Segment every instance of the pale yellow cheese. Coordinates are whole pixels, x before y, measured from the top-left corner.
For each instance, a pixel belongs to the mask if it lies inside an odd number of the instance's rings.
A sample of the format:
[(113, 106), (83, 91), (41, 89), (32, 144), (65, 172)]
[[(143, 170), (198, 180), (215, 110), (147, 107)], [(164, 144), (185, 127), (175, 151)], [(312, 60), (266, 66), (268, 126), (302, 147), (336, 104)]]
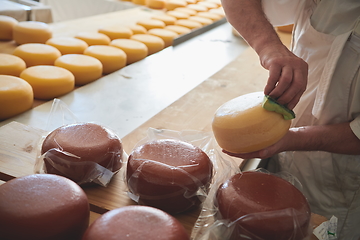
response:
[(195, 4), (199, 1), (195, 0), (184, 0), (188, 3), (186, 4)]
[(29, 83), (22, 79), (18, 77), (7, 75), (0, 75), (0, 120), (4, 120), (17, 115), (26, 111), (32, 108), (34, 98), (33, 96), (33, 92), (32, 88)]
[(165, 3), (166, 5), (167, 0), (146, 0), (145, 3), (146, 6), (153, 9), (161, 9), (165, 8)]
[(146, 4), (146, 0), (132, 0), (131, 2), (138, 5), (145, 5)]
[(142, 19), (137, 22), (137, 24), (142, 26), (148, 30), (154, 28), (164, 28), (166, 26), (164, 22), (156, 19)]
[(10, 75), (19, 77), (21, 72), (26, 69), (26, 64), (24, 60), (21, 59), (21, 58), (14, 55), (2, 53), (0, 53), (0, 74), (3, 75)]
[(206, 1), (202, 1), (197, 3), (199, 5), (201, 5), (207, 7), (207, 9), (214, 9), (219, 7), (218, 4), (217, 4), (213, 2)]
[(103, 74), (108, 74), (113, 72), (122, 68), (126, 65), (126, 53), (122, 50), (113, 46), (101, 45), (95, 45), (87, 48), (84, 52), (84, 54), (90, 56), (94, 57), (100, 61), (102, 63), (103, 67)]
[(133, 34), (143, 34), (147, 33), (147, 29), (145, 27), (135, 24), (136, 25), (132, 25), (128, 27), (132, 30)]
[(148, 34), (150, 34), (159, 37), (164, 41), (165, 45), (164, 47), (167, 47), (172, 45), (175, 38), (176, 38), (180, 35), (173, 31), (165, 29), (154, 29), (156, 28), (148, 30)]
[(68, 54), (60, 57), (55, 61), (55, 66), (61, 67), (66, 69), (70, 71), (75, 77), (75, 85), (84, 85), (88, 83), (92, 82), (98, 79), (102, 76), (103, 68), (102, 63), (97, 59), (93, 57), (87, 55), (77, 54)]
[(84, 51), (88, 46), (88, 45), (85, 41), (72, 37), (54, 37), (49, 39), (46, 43), (47, 44), (52, 46), (56, 48), (60, 51), (62, 55), (69, 54), (82, 54)]
[(98, 32), (106, 35), (112, 40), (120, 38), (130, 38), (133, 34), (132, 30), (128, 27), (117, 25), (113, 25), (109, 26), (101, 27), (98, 31)]
[(198, 12), (192, 9), (184, 7), (179, 7), (173, 10), (186, 13), (190, 16), (194, 16), (197, 15)]
[(211, 9), (207, 12), (214, 13), (215, 13), (223, 17), (225, 17), (225, 13), (223, 8), (221, 7), (215, 9)]
[(110, 38), (106, 35), (102, 33), (96, 32), (79, 32), (79, 33), (75, 35), (75, 37), (84, 41), (89, 45), (87, 46), (98, 45), (107, 45), (111, 42)]
[(216, 112), (213, 119), (212, 127), (215, 138), (220, 147), (230, 152), (237, 153), (246, 153), (260, 150), (273, 144), (280, 140), (287, 132), (291, 124), (291, 120), (285, 120), (282, 115), (275, 112), (265, 110), (262, 106), (264, 95), (261, 91), (244, 95), (231, 100), (223, 104)]
[(52, 31), (49, 26), (48, 24), (42, 22), (34, 21), (23, 21), (25, 22), (20, 22), (13, 27), (13, 39), (19, 45), (27, 43), (44, 43), (49, 39), (52, 37)]
[(130, 64), (136, 62), (145, 58), (148, 54), (148, 50), (147, 46), (143, 43), (135, 40), (129, 39), (117, 39), (112, 41), (111, 40), (110, 46), (113, 46), (119, 48), (125, 52), (127, 56), (127, 64)]
[(208, 7), (201, 5), (200, 6), (197, 2), (197, 4), (188, 4), (186, 7), (190, 9), (192, 9), (198, 12), (207, 12), (209, 10)]
[(167, 0), (165, 7), (166, 10), (170, 11), (175, 9), (176, 8), (181, 7), (185, 7), (187, 4), (188, 3), (184, 0)]
[(183, 19), (187, 19), (191, 16), (187, 13), (179, 11), (171, 10), (172, 11), (167, 11), (166, 14), (174, 17), (178, 20)]
[(143, 43), (147, 46), (148, 50), (148, 55), (154, 54), (155, 53), (165, 48), (165, 44), (164, 40), (159, 37), (153, 35), (147, 34), (134, 34), (130, 39), (138, 41)]
[(193, 29), (200, 28), (203, 26), (202, 24), (196, 21), (185, 19), (181, 19), (176, 21), (175, 25), (177, 25), (181, 26), (186, 27), (193, 30)]
[(175, 25), (169, 25), (164, 28), (165, 29), (170, 30), (175, 32), (176, 33), (180, 35), (186, 34), (191, 32), (191, 29), (183, 26)]
[(217, 21), (223, 18), (220, 14), (218, 14), (210, 12), (200, 12), (196, 15), (200, 17), (208, 18), (214, 21)]
[(197, 16), (191, 16), (187, 19), (190, 20), (195, 21), (200, 23), (204, 26), (209, 25), (214, 22), (212, 21), (214, 20), (212, 20), (208, 18)]
[(21, 73), (20, 77), (29, 83), (32, 87), (34, 94), (34, 99), (46, 100), (50, 100), (54, 98), (59, 97), (67, 93), (71, 92), (74, 88), (75, 83), (74, 79), (74, 75), (69, 71), (63, 68), (55, 66), (39, 65), (41, 66), (36, 66), (30, 67), (26, 69)]
[(164, 25), (173, 25), (177, 19), (174, 17), (169, 15), (163, 14), (159, 15), (156, 15), (151, 18), (154, 19), (162, 21), (166, 24)]
[(1, 15), (0, 16), (0, 40), (12, 40), (13, 38), (13, 29), (16, 24), (18, 24), (18, 21), (14, 18), (9, 16)]
[(59, 57), (61, 56), (61, 55), (60, 51), (56, 48), (52, 46), (46, 44), (36, 43), (29, 43), (18, 46), (14, 50), (12, 54), (21, 58), (25, 61), (27, 67), (29, 67), (37, 65), (54, 65), (55, 60)]

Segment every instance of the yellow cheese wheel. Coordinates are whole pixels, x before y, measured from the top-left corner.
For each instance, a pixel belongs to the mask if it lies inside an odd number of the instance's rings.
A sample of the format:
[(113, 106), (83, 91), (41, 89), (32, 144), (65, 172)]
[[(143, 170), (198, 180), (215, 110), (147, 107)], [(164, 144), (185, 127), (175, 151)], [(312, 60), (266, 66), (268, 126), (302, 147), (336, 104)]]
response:
[(146, 6), (153, 9), (161, 9), (165, 8), (166, 0), (146, 0), (145, 3)]
[(103, 67), (103, 74), (108, 74), (113, 72), (122, 68), (126, 65), (126, 53), (122, 50), (113, 46), (101, 45), (95, 45), (87, 48), (84, 52), (84, 54), (90, 56), (94, 57), (100, 61), (102, 63)]
[(184, 0), (167, 0), (165, 7), (165, 9), (169, 11), (179, 7), (185, 7), (187, 4), (188, 3)]
[(98, 45), (107, 45), (111, 42), (110, 38), (106, 35), (102, 33), (96, 32), (80, 32), (74, 37), (84, 41), (89, 45), (87, 46)]
[(196, 21), (185, 19), (181, 19), (176, 21), (175, 25), (177, 25), (189, 28), (190, 29), (194, 29), (203, 27), (202, 26), (202, 24)]
[(172, 45), (175, 38), (176, 38), (180, 35), (173, 31), (165, 29), (151, 29), (148, 31), (148, 35), (149, 34), (159, 37), (164, 41), (165, 45), (164, 47), (167, 47)]
[(1, 15), (0, 16), (0, 40), (12, 40), (13, 38), (13, 29), (16, 24), (18, 24), (18, 21), (14, 18), (9, 16)]
[(217, 5), (217, 9), (218, 8), (222, 6), (221, 0), (206, 0), (206, 2), (216, 3), (215, 4)]
[(185, 0), (187, 4), (195, 4), (199, 1), (196, 0)]
[(28, 43), (16, 47), (13, 52), (13, 55), (17, 56), (21, 58), (25, 61), (27, 67), (35, 66), (36, 65), (54, 65), (55, 60), (59, 57), (61, 56), (61, 52), (56, 48), (52, 46), (46, 44), (36, 43)]
[(187, 19), (190, 20), (198, 22), (204, 26), (207, 25), (211, 25), (209, 24), (213, 23), (213, 20), (212, 20), (208, 18), (197, 16), (191, 16)]
[(84, 85), (88, 83), (92, 82), (98, 79), (102, 76), (103, 68), (102, 63), (97, 59), (93, 57), (87, 55), (77, 54), (68, 54), (60, 57), (55, 61), (55, 66), (61, 67), (66, 69), (70, 71), (75, 77), (75, 85)]
[(164, 28), (166, 26), (164, 22), (156, 19), (142, 19), (144, 20), (139, 20), (137, 23), (137, 24), (142, 26), (148, 30), (154, 28)]
[(173, 10), (186, 13), (190, 16), (194, 16), (197, 15), (198, 12), (192, 9), (184, 7), (179, 7)]
[(129, 39), (116, 39), (112, 41), (111, 40), (110, 46), (113, 46), (119, 48), (125, 52), (127, 56), (127, 64), (130, 64), (136, 62), (145, 58), (148, 54), (148, 50), (147, 46), (143, 43), (135, 40)]
[(173, 25), (177, 19), (174, 17), (169, 15), (163, 14), (159, 15), (156, 15), (151, 18), (154, 19), (159, 20), (165, 23), (165, 25)]
[(147, 33), (147, 29), (144, 27), (140, 25), (134, 24), (136, 25), (132, 25), (128, 27), (132, 30), (133, 34), (143, 34)]
[(147, 34), (136, 34), (131, 37), (132, 40), (135, 40), (143, 43), (147, 46), (148, 50), (148, 55), (154, 54), (155, 53), (165, 48), (165, 44), (164, 40), (159, 37), (153, 35)]
[(209, 9), (205, 6), (197, 4), (188, 4), (186, 7), (190, 9), (192, 9), (198, 12), (207, 12)]
[(223, 18), (221, 15), (215, 13), (209, 12), (200, 12), (196, 15), (200, 17), (208, 18), (214, 21), (217, 21)]
[(201, 1), (196, 4), (207, 7), (207, 9), (214, 9), (219, 7), (218, 4), (217, 4), (213, 2), (205, 1)]
[(285, 120), (282, 114), (266, 110), (261, 106), (265, 95), (261, 92), (252, 93), (246, 94), (228, 101), (218, 108), (213, 118), (212, 127), (215, 138), (220, 147), (230, 152), (237, 153), (246, 153), (260, 150), (273, 144), (280, 140), (287, 132), (291, 124), (291, 120)]
[(21, 58), (14, 55), (2, 53), (0, 53), (0, 74), (3, 75), (10, 75), (19, 77), (21, 72), (26, 69), (26, 64), (24, 60), (21, 59)]
[(215, 13), (223, 17), (225, 17), (225, 13), (222, 7), (220, 7), (215, 9), (211, 9), (207, 12), (214, 13)]
[(176, 33), (180, 35), (186, 34), (191, 32), (191, 29), (183, 26), (175, 25), (169, 25), (164, 28), (165, 29), (170, 30), (175, 32)]
[(0, 75), (0, 120), (4, 120), (8, 118), (12, 117), (28, 110), (32, 108), (34, 96), (33, 98), (33, 92), (32, 88), (29, 83), (22, 79), (18, 77), (6, 75)]
[(109, 26), (103, 27), (98, 30), (98, 32), (106, 35), (112, 40), (120, 38), (130, 38), (133, 34), (132, 30), (128, 27), (116, 25), (113, 25)]
[(54, 37), (49, 39), (46, 43), (47, 44), (52, 46), (56, 48), (60, 51), (62, 55), (69, 54), (82, 54), (84, 51), (88, 46), (88, 45), (85, 41), (72, 37)]
[(34, 21), (23, 21), (25, 22), (20, 22), (14, 26), (13, 31), (13, 39), (19, 45), (27, 43), (44, 43), (49, 39), (52, 37), (52, 32), (48, 24), (42, 22)]
[(178, 20), (183, 19), (187, 19), (191, 16), (187, 13), (179, 11), (171, 10), (172, 11), (167, 11), (166, 14), (174, 17)]
[(34, 98), (44, 100), (49, 100), (63, 95), (72, 91), (75, 85), (74, 76), (71, 72), (61, 67), (44, 65), (40, 65), (27, 68), (21, 73), (20, 77), (28, 82), (32, 87), (34, 94)]
[(131, 0), (132, 3), (139, 5), (146, 5), (146, 0)]

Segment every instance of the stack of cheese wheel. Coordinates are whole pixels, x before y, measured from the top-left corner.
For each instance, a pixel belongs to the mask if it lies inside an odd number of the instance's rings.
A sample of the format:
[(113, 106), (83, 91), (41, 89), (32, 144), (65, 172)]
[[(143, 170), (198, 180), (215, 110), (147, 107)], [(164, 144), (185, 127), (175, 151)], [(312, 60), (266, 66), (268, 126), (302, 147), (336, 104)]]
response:
[(123, 148), (121, 140), (115, 133), (101, 125), (93, 123), (79, 123), (62, 126), (56, 129), (48, 134), (42, 144), (41, 149), (41, 154), (44, 154), (44, 162), (45, 172), (64, 176), (74, 181), (80, 185), (98, 181), (103, 175), (116, 174), (121, 167), (122, 163)]
[(35, 174), (13, 179), (5, 183), (0, 186), (0, 231), (2, 240), (61, 240), (65, 239), (80, 240), (88, 226), (90, 213), (88, 199), (85, 193), (77, 184), (70, 180), (60, 176), (49, 174)]
[(128, 160), (126, 177), (129, 190), (131, 194), (135, 196), (139, 204), (146, 205), (158, 208), (172, 214), (180, 213), (198, 206), (201, 202), (196, 194), (200, 188), (206, 192), (212, 178), (213, 165), (206, 153), (191, 144), (179, 140), (167, 139), (161, 139), (148, 142), (135, 148), (129, 156)]
[(279, 240), (303, 240), (308, 236), (311, 213), (309, 205), (305, 197), (297, 188), (287, 181), (277, 176), (266, 173), (250, 172), (238, 173), (231, 177), (226, 181), (217, 189), (216, 198), (216, 207), (218, 210), (217, 220), (229, 220), (235, 226), (232, 230), (231, 239), (256, 239)]
[(126, 206), (112, 210), (104, 214), (93, 222), (89, 227), (81, 240), (92, 240), (105, 239), (109, 240), (122, 239), (141, 240), (145, 239), (150, 240), (188, 240), (190, 239), (185, 229), (177, 219), (170, 215), (158, 209), (146, 206)]

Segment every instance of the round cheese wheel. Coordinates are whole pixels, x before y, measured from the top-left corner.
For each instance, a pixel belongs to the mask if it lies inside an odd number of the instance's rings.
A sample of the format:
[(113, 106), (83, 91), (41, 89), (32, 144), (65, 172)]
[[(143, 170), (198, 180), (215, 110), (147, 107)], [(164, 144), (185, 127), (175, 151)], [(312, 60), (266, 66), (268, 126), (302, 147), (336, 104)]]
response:
[(196, 194), (199, 188), (206, 190), (212, 178), (212, 173), (213, 165), (207, 154), (199, 148), (188, 143), (176, 140), (166, 139), (162, 139), (149, 142), (139, 146), (132, 151), (128, 159), (126, 179), (128, 187), (130, 192), (138, 197), (138, 203), (145, 205), (152, 206), (173, 214), (183, 212), (199, 205), (200, 201)]
[(191, 16), (187, 13), (179, 11), (171, 10), (172, 11), (167, 11), (166, 14), (170, 16), (174, 17), (178, 20), (183, 19), (187, 19)]
[(223, 18), (221, 15), (215, 13), (207, 12), (200, 12), (196, 14), (198, 15), (197, 16), (201, 17), (208, 18), (214, 21), (217, 21)]
[(66, 69), (70, 71), (75, 77), (75, 85), (84, 85), (88, 83), (92, 82), (102, 77), (103, 67), (101, 62), (97, 59), (91, 56), (80, 54), (67, 54), (58, 58), (55, 62), (55, 66), (61, 67)]
[(195, 4), (199, 1), (196, 0), (185, 0), (187, 4)]
[(145, 3), (146, 6), (153, 9), (161, 9), (165, 8), (166, 0), (146, 0)]
[(165, 43), (163, 39), (159, 37), (153, 35), (147, 34), (136, 34), (132, 36), (131, 39), (134, 40), (144, 43), (147, 47), (148, 51), (148, 55), (154, 54), (155, 53), (165, 48)]
[(74, 181), (80, 185), (91, 182), (99, 175), (103, 174), (104, 170), (99, 170), (98, 165), (103, 167), (114, 173), (115, 173), (121, 168), (122, 162), (123, 147), (120, 139), (110, 130), (100, 125), (93, 123), (78, 123), (62, 126), (49, 133), (43, 142), (41, 148), (41, 154), (46, 154), (44, 160), (45, 172), (64, 176)]
[(159, 37), (164, 41), (165, 45), (164, 47), (167, 47), (172, 45), (175, 38), (177, 38), (179, 35), (173, 31), (165, 29), (151, 29), (148, 31), (148, 35), (149, 34)]
[(13, 27), (13, 39), (19, 45), (27, 43), (44, 43), (49, 39), (52, 37), (52, 32), (48, 24), (42, 22), (34, 21), (23, 21), (25, 22), (20, 22)]
[(132, 3), (139, 5), (146, 5), (146, 0), (131, 0)]
[(210, 9), (215, 9), (219, 7), (218, 4), (214, 3), (214, 2), (205, 1), (201, 1), (196, 4), (207, 7), (208, 11)]
[(151, 18), (154, 19), (159, 20), (165, 23), (165, 25), (173, 25), (177, 19), (174, 17), (169, 15), (163, 14), (159, 15), (156, 15)]
[(89, 45), (87, 46), (98, 45), (108, 45), (111, 41), (111, 39), (106, 35), (102, 33), (96, 32), (80, 32), (74, 37), (84, 41)]
[(187, 28), (192, 29), (201, 28), (203, 25), (197, 21), (190, 20), (186, 19), (179, 19), (181, 20), (177, 20), (175, 24), (176, 25), (182, 26)]
[(18, 77), (6, 75), (0, 75), (0, 120), (4, 120), (8, 118), (12, 117), (28, 110), (32, 108), (34, 96), (33, 98), (33, 91), (31, 85), (24, 80)]
[(13, 55), (17, 56), (24, 60), (26, 64), (27, 67), (29, 67), (37, 65), (54, 65), (55, 60), (61, 56), (61, 52), (56, 48), (52, 46), (46, 44), (36, 43), (27, 43), (16, 47), (13, 52)]
[(164, 28), (166, 26), (164, 22), (156, 19), (142, 19), (144, 20), (139, 20), (137, 23), (137, 24), (142, 26), (148, 30), (154, 28)]
[(176, 33), (180, 35), (186, 34), (191, 32), (191, 29), (183, 26), (175, 25), (169, 25), (164, 28), (165, 29), (170, 30), (175, 32)]
[(133, 34), (132, 30), (128, 27), (116, 25), (113, 25), (109, 26), (103, 27), (98, 30), (98, 32), (106, 35), (112, 40), (120, 38), (130, 38)]
[(208, 18), (197, 16), (190, 16), (188, 19), (192, 21), (194, 21), (198, 22), (204, 26), (208, 25), (214, 22), (212, 21), (214, 20), (212, 20)]
[(173, 10), (186, 13), (190, 16), (195, 16), (197, 14), (197, 10), (196, 12), (195, 10), (184, 7), (180, 7), (176, 8)]
[(143, 34), (147, 33), (147, 29), (144, 27), (140, 25), (134, 24), (136, 25), (132, 25), (128, 27), (132, 30), (133, 34)]
[(188, 3), (184, 0), (167, 0), (165, 7), (166, 10), (170, 11), (175, 9), (176, 8), (181, 7), (185, 7), (187, 4)]
[(221, 7), (215, 9), (211, 9), (207, 12), (219, 14), (220, 16), (225, 17), (225, 13), (223, 8)]
[(47, 43), (46, 44), (50, 45), (56, 48), (60, 51), (62, 55), (69, 54), (83, 54), (83, 53), (88, 46), (88, 45), (85, 41), (72, 37), (54, 37), (45, 42)]
[(0, 186), (0, 225), (1, 239), (6, 240), (51, 240), (74, 239), (81, 239), (81, 237), (89, 225), (89, 217), (90, 213), (88, 199), (83, 190), (75, 183), (63, 177), (49, 174), (35, 174), (13, 179), (5, 183)]
[(287, 181), (279, 177), (267, 173), (257, 172), (245, 172), (234, 175), (220, 186), (216, 194), (216, 206), (219, 212), (217, 219), (227, 219), (236, 224), (231, 239), (256, 239), (279, 240), (289, 240), (287, 239), (300, 240), (305, 239), (309, 232), (309, 226), (311, 214), (309, 205), (305, 197), (297, 188)]
[(14, 55), (2, 53), (0, 53), (0, 74), (5, 75), (10, 75), (19, 77), (21, 72), (26, 68), (26, 64), (24, 60), (21, 59), (21, 58)]
[(125, 52), (127, 56), (127, 64), (130, 64), (136, 62), (145, 58), (148, 54), (148, 50), (147, 46), (143, 43), (135, 40), (129, 39), (117, 39), (112, 41), (111, 40), (110, 46), (113, 46), (119, 48)]
[(198, 12), (207, 12), (209, 10), (208, 7), (204, 6), (205, 5), (193, 4), (188, 4), (186, 7), (190, 9), (192, 9)]
[(44, 100), (50, 100), (54, 98), (59, 97), (67, 93), (71, 92), (74, 88), (75, 83), (74, 76), (71, 72), (63, 68), (58, 67), (54, 66), (42, 65), (37, 66), (33, 66), (26, 69), (21, 73), (20, 77), (28, 82), (32, 87), (34, 94), (34, 98)]
[(89, 227), (81, 240), (93, 240), (104, 239), (111, 240), (122, 239), (141, 240), (145, 239), (150, 240), (188, 240), (190, 239), (185, 229), (177, 219), (163, 211), (152, 207), (144, 206), (136, 206), (126, 206), (112, 210), (104, 214), (93, 222)]
[(13, 29), (16, 24), (18, 24), (18, 21), (14, 18), (9, 16), (1, 15), (0, 16), (0, 40), (12, 40), (13, 38)]
[(277, 142), (287, 133), (291, 123), (291, 120), (285, 120), (281, 114), (274, 112), (265, 110), (262, 106), (264, 95), (262, 92), (255, 92), (240, 96), (229, 101), (220, 106), (213, 117), (212, 127), (215, 138), (220, 147), (230, 152), (237, 153), (246, 153), (260, 150)]
[(95, 45), (87, 48), (84, 52), (85, 55), (88, 55), (96, 58), (102, 63), (103, 69), (103, 74), (108, 74), (113, 72), (122, 68), (126, 65), (126, 53), (122, 50), (118, 48), (112, 46), (102, 45)]

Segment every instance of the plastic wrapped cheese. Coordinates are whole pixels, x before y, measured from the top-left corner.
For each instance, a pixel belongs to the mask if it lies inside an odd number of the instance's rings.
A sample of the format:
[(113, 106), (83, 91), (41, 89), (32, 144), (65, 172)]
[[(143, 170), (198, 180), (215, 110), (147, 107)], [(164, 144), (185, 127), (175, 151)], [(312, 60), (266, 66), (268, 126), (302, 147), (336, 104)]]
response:
[(46, 44), (36, 43), (26, 43), (28, 44), (23, 44), (19, 46), (14, 49), (13, 54), (14, 55), (19, 57), (25, 61), (27, 67), (29, 67), (39, 65), (54, 65), (55, 60), (61, 56), (61, 52), (56, 48), (52, 46)]
[(56, 48), (60, 51), (62, 55), (69, 54), (83, 54), (83, 53), (88, 46), (88, 45), (85, 41), (72, 37), (54, 37), (45, 42), (47, 43), (46, 44), (50, 45)]
[(52, 37), (52, 31), (49, 26), (48, 24), (42, 22), (36, 21), (23, 21), (25, 22), (20, 22), (14, 26), (13, 31), (13, 38), (17, 44), (22, 45), (20, 44), (31, 43), (44, 43), (49, 39)]
[(24, 60), (23, 61), (20, 57), (13, 55), (4, 53), (0, 53), (0, 74), (3, 75), (10, 75), (19, 77), (21, 72), (26, 69), (26, 64)]
[(18, 77), (6, 75), (0, 75), (0, 121), (12, 117), (28, 110), (32, 108), (33, 102), (34, 97), (32, 88), (30, 84), (24, 80)]
[(273, 144), (280, 140), (288, 131), (292, 120), (285, 120), (282, 114), (266, 110), (261, 106), (265, 95), (261, 92), (255, 92), (240, 96), (229, 101), (220, 106), (216, 112), (213, 119), (212, 126), (213, 132), (217, 142), (224, 149), (233, 153), (245, 153), (260, 150)]
[(13, 38), (13, 29), (16, 24), (18, 24), (18, 21), (14, 18), (9, 16), (1, 15), (0, 16), (0, 40), (12, 40)]
[(21, 73), (20, 77), (25, 80), (31, 85), (34, 92), (34, 98), (44, 100), (50, 100), (54, 98), (59, 97), (67, 93), (71, 92), (74, 88), (75, 84), (75, 80), (74, 76), (71, 72), (66, 69), (55, 66), (41, 65), (37, 66), (33, 66), (26, 69)]
[(148, 55), (150, 55), (155, 53), (165, 48), (165, 43), (163, 39), (157, 36), (156, 36), (149, 34), (134, 34), (130, 39), (138, 41), (144, 43), (147, 47), (148, 51)]
[(130, 39), (116, 39), (112, 41), (111, 40), (110, 46), (113, 46), (119, 48), (125, 52), (127, 56), (127, 64), (130, 64), (136, 62), (145, 58), (148, 54), (148, 47), (143, 43), (142, 42)]

